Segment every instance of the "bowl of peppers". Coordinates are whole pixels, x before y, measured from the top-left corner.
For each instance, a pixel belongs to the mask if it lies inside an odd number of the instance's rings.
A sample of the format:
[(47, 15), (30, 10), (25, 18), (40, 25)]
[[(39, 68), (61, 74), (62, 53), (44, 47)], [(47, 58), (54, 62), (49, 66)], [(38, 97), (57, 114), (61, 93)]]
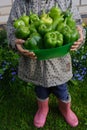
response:
[(14, 21), (13, 25), (15, 29), (15, 36), (20, 39), (24, 39), (25, 41), (24, 45), (23, 46), (24, 48), (30, 50), (28, 51), (33, 51), (36, 55), (38, 60), (45, 60), (58, 57), (65, 56), (70, 50), (70, 48), (74, 42), (78, 40), (79, 36), (79, 33), (76, 28), (76, 23), (73, 17), (72, 12), (71, 14), (69, 10), (67, 10), (64, 12), (63, 13), (57, 5), (53, 7), (47, 12), (44, 11), (39, 15), (32, 12), (30, 12), (29, 16), (28, 16), (24, 14), (20, 17)]

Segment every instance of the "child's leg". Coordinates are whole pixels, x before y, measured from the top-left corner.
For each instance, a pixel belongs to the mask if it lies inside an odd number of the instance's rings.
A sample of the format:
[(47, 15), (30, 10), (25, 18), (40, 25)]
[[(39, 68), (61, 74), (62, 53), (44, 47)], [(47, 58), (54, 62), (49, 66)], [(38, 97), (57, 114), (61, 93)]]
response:
[(67, 88), (67, 84), (62, 84), (64, 85), (61, 85), (54, 87), (53, 92), (57, 97), (59, 100), (58, 99), (59, 103), (59, 109), (62, 114), (64, 117), (66, 121), (70, 126), (75, 127), (78, 125), (78, 119), (74, 112), (71, 110), (71, 98)]
[(38, 109), (34, 118), (34, 125), (38, 128), (43, 127), (46, 121), (46, 119), (49, 109), (48, 103), (49, 99), (49, 96), (50, 92), (48, 88), (45, 88), (41, 86), (36, 86), (35, 89), (36, 94), (37, 98), (38, 105)]

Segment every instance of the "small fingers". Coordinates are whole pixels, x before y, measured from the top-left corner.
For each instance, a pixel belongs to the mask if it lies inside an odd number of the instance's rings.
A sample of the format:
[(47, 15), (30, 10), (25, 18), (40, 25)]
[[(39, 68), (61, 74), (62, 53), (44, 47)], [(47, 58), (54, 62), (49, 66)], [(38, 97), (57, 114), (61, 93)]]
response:
[(82, 28), (79, 26), (77, 26), (77, 30), (82, 32)]
[(16, 39), (15, 42), (17, 44), (23, 44), (25, 41), (21, 39)]
[(82, 42), (75, 42), (71, 47), (70, 51), (71, 50), (72, 51), (77, 50), (77, 49), (81, 43)]
[(37, 59), (36, 55), (34, 54), (36, 53), (30, 52), (27, 50), (25, 50), (21, 53), (24, 55), (33, 59)]
[(80, 42), (80, 45), (83, 41), (83, 37), (80, 38), (80, 40), (79, 38), (77, 42)]
[(34, 52), (30, 52), (27, 50), (23, 49), (23, 48), (20, 44), (16, 44), (17, 48), (20, 53), (21, 54), (25, 56), (29, 57), (33, 59), (36, 59), (37, 58)]
[(29, 52), (29, 57), (34, 59), (38, 59), (37, 58), (34, 52)]
[(24, 50), (20, 44), (16, 44), (16, 46), (19, 52), (23, 52)]

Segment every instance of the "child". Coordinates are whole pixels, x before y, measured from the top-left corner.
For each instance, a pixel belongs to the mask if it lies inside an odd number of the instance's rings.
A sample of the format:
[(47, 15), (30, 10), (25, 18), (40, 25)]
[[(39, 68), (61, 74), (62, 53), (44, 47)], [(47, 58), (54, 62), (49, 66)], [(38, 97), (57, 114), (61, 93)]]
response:
[(49, 111), (49, 105), (48, 107), (49, 97), (50, 93), (52, 93), (57, 97), (59, 104), (59, 109), (66, 121), (70, 126), (75, 127), (78, 125), (78, 119), (74, 112), (71, 109), (71, 97), (68, 91), (67, 87), (67, 83), (72, 77), (73, 76), (72, 71), (71, 58), (69, 53), (63, 57), (46, 60), (38, 61), (34, 53), (27, 50), (24, 50), (22, 47), (23, 42), (24, 44), (24, 40), (20, 39), (17, 39), (14, 34), (14, 29), (13, 24), (14, 20), (20, 17), (24, 13), (27, 15), (29, 15), (30, 10), (32, 10), (32, 12), (39, 14), (45, 8), (46, 12), (48, 10), (57, 3), (63, 12), (64, 11), (68, 8), (70, 8), (70, 9), (73, 14), (74, 19), (75, 19), (77, 24), (77, 28), (79, 32), (80, 36), (79, 40), (75, 42), (73, 46), (72, 45), (71, 50), (78, 50), (76, 49), (84, 43), (85, 30), (81, 27), (82, 20), (76, 8), (77, 7), (74, 7), (71, 0), (25, 0), (15, 0), (12, 7), (7, 24), (7, 30), (9, 45), (13, 48), (11, 49), (15, 49), (19, 51), (21, 55), (19, 62), (19, 69), (18, 74), (20, 78), (28, 82), (31, 82), (35, 84), (35, 90), (37, 98), (38, 106), (38, 110), (34, 118), (34, 125), (38, 128), (43, 127), (46, 121), (46, 118)]

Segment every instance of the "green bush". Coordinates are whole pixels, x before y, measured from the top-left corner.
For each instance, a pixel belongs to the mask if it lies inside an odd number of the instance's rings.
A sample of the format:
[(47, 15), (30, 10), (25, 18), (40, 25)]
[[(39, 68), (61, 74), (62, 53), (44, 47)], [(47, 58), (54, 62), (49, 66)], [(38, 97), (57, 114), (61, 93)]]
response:
[[(0, 30), (0, 88), (4, 90), (5, 89), (8, 93), (11, 89), (11, 92), (12, 90), (11, 88), (13, 87), (14, 89), (18, 87), (16, 86), (21, 86), (19, 87), (24, 86), (29, 87), (33, 87), (33, 84), (24, 82), (25, 81), (19, 80), (18, 75), (18, 65), (19, 55), (8, 47), (7, 35), (6, 30)], [(25, 87), (24, 89), (26, 89)]]
[(11, 81), (12, 81), (16, 78), (17, 72), (17, 67), (19, 55), (18, 57), (17, 53), (14, 52), (8, 47), (7, 34), (5, 30), (0, 30), (0, 81), (1, 85), (6, 84), (7, 81), (7, 83)]
[[(72, 52), (71, 53), (72, 58), (73, 72), (74, 73), (73, 78), (74, 79), (81, 81), (83, 81), (87, 75), (87, 33), (86, 34), (86, 40), (84, 44), (79, 50)], [(86, 29), (86, 33), (87, 31), (87, 27), (84, 29)]]

